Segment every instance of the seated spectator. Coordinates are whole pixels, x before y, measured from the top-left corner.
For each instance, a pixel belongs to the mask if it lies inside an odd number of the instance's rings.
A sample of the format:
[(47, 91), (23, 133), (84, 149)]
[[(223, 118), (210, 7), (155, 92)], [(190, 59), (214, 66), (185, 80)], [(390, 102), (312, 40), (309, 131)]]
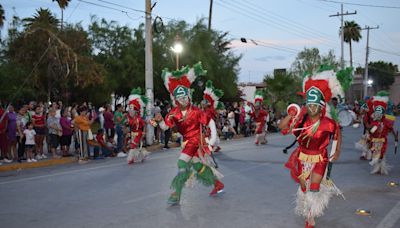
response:
[(223, 132), (224, 138), (225, 140), (229, 140), (233, 138), (234, 135), (236, 135), (236, 133), (235, 129), (231, 126), (229, 121), (225, 121), (224, 125), (222, 129), (222, 134)]
[(117, 151), (117, 148), (110, 142), (106, 142), (104, 139), (104, 131), (103, 129), (99, 129), (96, 136), (96, 140), (99, 145), (101, 151), (103, 156), (106, 157), (114, 157)]

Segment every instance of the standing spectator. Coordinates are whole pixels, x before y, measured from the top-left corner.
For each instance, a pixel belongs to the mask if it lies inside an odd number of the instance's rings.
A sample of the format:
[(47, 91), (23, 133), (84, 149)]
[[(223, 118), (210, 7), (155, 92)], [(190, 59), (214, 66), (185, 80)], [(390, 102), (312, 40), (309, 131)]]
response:
[(6, 111), (1, 107), (1, 102), (0, 105), (0, 147), (2, 160), (7, 163), (13, 162), (12, 161), (8, 159), (8, 149), (7, 136), (8, 120), (8, 116)]
[[(78, 116), (79, 116), (78, 111), (78, 106), (77, 104), (73, 104), (71, 108), (71, 113), (70, 111), (71, 117), (72, 121), (73, 120)], [(75, 154), (78, 154), (79, 150), (79, 146), (78, 131), (75, 131), (75, 134), (73, 134), (74, 140), (74, 144)], [(104, 126), (104, 122), (103, 123), (103, 128)], [(102, 120), (104, 121), (104, 119)]]
[[(155, 139), (157, 143), (160, 143), (161, 141), (161, 128), (157, 125), (158, 126), (154, 128)], [(154, 115), (155, 116), (160, 113), (161, 113), (160, 101), (157, 100), (156, 102), (155, 100)]]
[(26, 119), (27, 106), (24, 106), (19, 109), (16, 120), (17, 130), (18, 155), (18, 162), (22, 162), (20, 161), (24, 158), (25, 150), (25, 144), (26, 138), (24, 137), (24, 133), (23, 133), (26, 128), (26, 124), (28, 123), (27, 117)]
[(56, 110), (52, 107), (49, 111), (49, 115), (47, 120), (48, 134), (49, 132), (48, 138), (49, 136), (49, 147), (50, 147), (53, 158), (60, 158), (57, 154), (56, 150), (59, 145), (60, 139), (61, 134), (62, 136), (62, 128), (60, 124), (60, 119), (56, 117)]
[[(168, 143), (170, 139), (172, 134), (172, 131), (169, 127), (168, 129), (164, 131), (164, 136), (165, 134), (164, 141), (164, 145), (163, 149), (169, 149)], [(161, 113), (161, 114), (163, 118), (164, 120), (166, 116), (169, 112), (170, 112), (171, 108), (169, 103), (165, 103), (165, 105), (162, 110)]]
[(23, 133), (26, 140), (25, 141), (25, 147), (27, 151), (27, 161), (28, 163), (32, 162), (36, 162), (38, 161), (33, 158), (33, 149), (35, 146), (35, 131), (33, 128), (33, 124), (32, 122), (28, 122), (26, 126), (26, 128)]
[(234, 113), (235, 117), (234, 117), (236, 125), (235, 127), (235, 131), (238, 133), (239, 133), (240, 127), (240, 108), (239, 108), (237, 103), (235, 101), (234, 106)]
[(104, 114), (103, 116), (105, 109), (104, 107), (100, 107), (99, 109), (99, 113), (98, 117), (100, 125), (100, 129), (103, 129), (104, 131)]
[(74, 129), (72, 123), (70, 116), (69, 118), (70, 113), (69, 113), (68, 109), (64, 109), (62, 113), (62, 116), (60, 120), (60, 124), (62, 128), (62, 134), (60, 142), (61, 146), (62, 154), (63, 157), (67, 157), (70, 156), (69, 153), (69, 149), (71, 144), (73, 132)]
[(79, 109), (79, 116), (76, 116), (73, 121), (73, 124), (77, 127), (78, 131), (77, 133), (80, 150), (80, 155), (79, 153), (81, 163), (86, 163), (88, 160), (89, 156), (88, 151), (89, 151), (88, 144), (88, 139), (89, 131), (91, 130), (91, 126), (93, 123), (95, 119), (95, 117), (89, 120), (88, 114), (88, 110), (86, 106), (81, 106)]
[(123, 131), (123, 126), (125, 125), (126, 121), (126, 117), (123, 112), (123, 106), (120, 104), (119, 103), (116, 107), (117, 110), (114, 113), (114, 122), (116, 127), (117, 139), (117, 149), (118, 151), (122, 151), (124, 142)]
[(16, 124), (17, 115), (14, 110), (14, 107), (11, 105), (9, 105), (8, 114), (8, 120), (7, 137), (8, 141), (9, 151), (11, 154), (13, 160), (16, 161), (18, 160), (18, 157), (16, 149), (17, 139), (17, 122)]
[(115, 124), (113, 118), (114, 120), (114, 116), (112, 112), (111, 105), (107, 104), (105, 107), (106, 109), (103, 115), (104, 115), (104, 122), (105, 120), (104, 127), (106, 132), (107, 140), (108, 142), (108, 139), (114, 139), (115, 131)]
[(232, 128), (235, 128), (236, 124), (235, 119), (235, 115), (234, 110), (233, 108), (229, 108), (228, 111), (228, 113), (227, 118), (230, 124), (231, 129)]
[(35, 113), (32, 117), (32, 123), (34, 127), (35, 133), (35, 148), (37, 156), (36, 155), (36, 160), (47, 158), (47, 157), (43, 152), (43, 143), (45, 138), (46, 132), (46, 117), (43, 112), (43, 108), (39, 106), (35, 106)]

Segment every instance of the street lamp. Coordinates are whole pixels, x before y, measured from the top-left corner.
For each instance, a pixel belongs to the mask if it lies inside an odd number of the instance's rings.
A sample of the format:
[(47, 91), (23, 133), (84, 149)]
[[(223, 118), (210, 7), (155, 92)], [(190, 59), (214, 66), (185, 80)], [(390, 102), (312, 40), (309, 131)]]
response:
[(181, 43), (181, 40), (178, 34), (177, 36), (176, 34), (174, 46), (170, 48), (172, 51), (176, 53), (176, 70), (179, 70), (179, 54), (182, 53), (183, 49), (183, 47)]
[(372, 79), (368, 79), (367, 82), (368, 87), (372, 87), (373, 81)]

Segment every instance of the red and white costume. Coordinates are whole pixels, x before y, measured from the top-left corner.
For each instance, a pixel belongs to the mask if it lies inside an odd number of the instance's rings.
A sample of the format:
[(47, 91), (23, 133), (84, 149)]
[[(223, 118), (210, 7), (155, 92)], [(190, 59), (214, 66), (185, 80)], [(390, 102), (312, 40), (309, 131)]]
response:
[[(388, 143), (388, 139), (387, 137), (389, 133), (393, 132), (394, 121), (389, 119), (385, 114), (387, 106), (389, 99), (386, 92), (380, 91), (378, 95), (373, 97), (372, 102), (372, 106), (373, 112), (370, 117), (369, 139), (370, 145), (369, 143), (372, 158), (370, 165), (374, 167), (372, 169), (371, 174), (383, 174), (387, 175), (390, 168), (386, 163), (385, 155)], [(397, 144), (397, 138), (395, 138)]]
[[(303, 84), (303, 94), (306, 99), (306, 107), (301, 108), (297, 105), (293, 104), (288, 107), (289, 121), (288, 125), (282, 128), (282, 134), (292, 133), (296, 136), (299, 146), (294, 150), (285, 166), (289, 168), (292, 178), (297, 182), (301, 184), (297, 192), (295, 213), (306, 217), (306, 228), (313, 227), (315, 223), (314, 218), (323, 215), (323, 211), (328, 205), (330, 199), (334, 194), (341, 195), (340, 190), (333, 184), (328, 167), (330, 163), (330, 158), (339, 152), (337, 146), (340, 145), (340, 128), (338, 120), (333, 119), (335, 111), (333, 105), (328, 104), (332, 97), (344, 97), (344, 93), (342, 87), (342, 83), (336, 75), (341, 74), (340, 80), (350, 78), (351, 70), (344, 70), (337, 73), (323, 66), (320, 70), (304, 79)], [(327, 148), (330, 143), (331, 139), (333, 140), (331, 152), (328, 154)], [(320, 178), (311, 180), (313, 175)], [(312, 119), (309, 115), (313, 115)]]
[(255, 105), (255, 109), (251, 114), (251, 118), (255, 121), (256, 125), (255, 133), (256, 135), (255, 144), (258, 145), (259, 143), (264, 144), (266, 143), (266, 125), (268, 120), (269, 114), (267, 111), (262, 108), (263, 101), (263, 97), (261, 91), (257, 91), (255, 97), (254, 103)]
[(145, 115), (145, 106), (147, 102), (147, 98), (143, 95), (142, 96), (140, 88), (132, 90), (131, 94), (128, 100), (128, 105), (127, 124), (129, 128), (129, 137), (128, 141), (129, 149), (128, 157), (127, 158), (128, 164), (132, 164), (135, 162), (142, 162), (147, 158), (148, 153), (142, 146), (142, 138), (144, 137), (145, 123), (142, 117)]
[[(214, 189), (209, 194), (213, 196), (220, 192), (225, 187), (219, 179), (223, 177), (214, 167), (210, 153), (210, 149), (215, 143), (217, 137), (215, 123), (207, 114), (198, 108), (191, 105), (190, 100), (190, 86), (197, 76), (203, 75), (207, 72), (202, 69), (201, 63), (193, 65), (193, 68), (185, 67), (178, 71), (170, 72), (166, 69), (162, 74), (165, 86), (170, 93), (175, 105), (175, 107), (168, 113), (163, 121), (157, 120), (160, 127), (164, 130), (176, 126), (179, 132), (183, 137), (182, 150), (178, 162), (178, 173), (171, 182), (171, 187), (174, 191), (168, 199), (168, 203), (174, 205), (179, 204), (182, 191), (185, 184), (189, 179), (196, 177), (198, 181), (207, 186), (214, 185)], [(204, 136), (202, 130), (204, 126), (210, 127), (210, 137), (208, 141)]]

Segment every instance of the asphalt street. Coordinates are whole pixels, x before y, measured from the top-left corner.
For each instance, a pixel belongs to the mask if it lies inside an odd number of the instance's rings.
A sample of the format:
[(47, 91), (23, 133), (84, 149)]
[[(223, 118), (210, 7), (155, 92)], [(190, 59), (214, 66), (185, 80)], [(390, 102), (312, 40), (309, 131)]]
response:
[[(192, 188), (185, 188), (180, 206), (169, 206), (166, 202), (170, 192), (169, 185), (177, 171), (176, 162), (179, 155), (179, 149), (173, 149), (152, 153), (146, 163), (129, 166), (123, 158), (117, 158), (93, 161), (85, 165), (71, 164), (52, 167), (0, 173), (0, 227), (38, 227), (42, 228), (67, 227), (165, 227), (178, 228), (227, 227), (232, 228), (255, 227), (275, 228), (282, 227), (304, 227), (304, 220), (294, 214), (294, 196), (298, 187), (291, 179), (288, 171), (283, 165), (289, 156), (282, 153), (282, 149), (293, 141), (293, 136), (285, 136), (275, 133), (268, 135), (269, 144), (261, 146), (253, 145), (253, 138), (245, 138), (229, 141), (222, 141), (222, 152), (216, 155), (219, 165), (219, 170), (225, 175), (223, 179), (226, 193), (217, 197), (207, 196), (212, 187), (205, 187), (197, 184)], [(400, 182), (400, 151), (395, 157), (393, 137), (389, 137), (388, 160), (393, 167), (388, 176), (371, 175), (368, 162), (359, 160), (360, 152), (354, 148), (354, 143), (361, 135), (362, 129), (347, 127), (343, 133), (344, 139), (341, 158), (333, 166), (332, 177), (337, 185), (343, 192), (346, 199), (334, 197), (324, 215), (317, 219), (317, 227), (380, 227), (400, 227), (400, 187), (387, 187), (389, 181)], [(371, 210), (371, 216), (361, 216), (354, 213), (359, 208)], [(399, 118), (396, 127), (399, 129)]]

